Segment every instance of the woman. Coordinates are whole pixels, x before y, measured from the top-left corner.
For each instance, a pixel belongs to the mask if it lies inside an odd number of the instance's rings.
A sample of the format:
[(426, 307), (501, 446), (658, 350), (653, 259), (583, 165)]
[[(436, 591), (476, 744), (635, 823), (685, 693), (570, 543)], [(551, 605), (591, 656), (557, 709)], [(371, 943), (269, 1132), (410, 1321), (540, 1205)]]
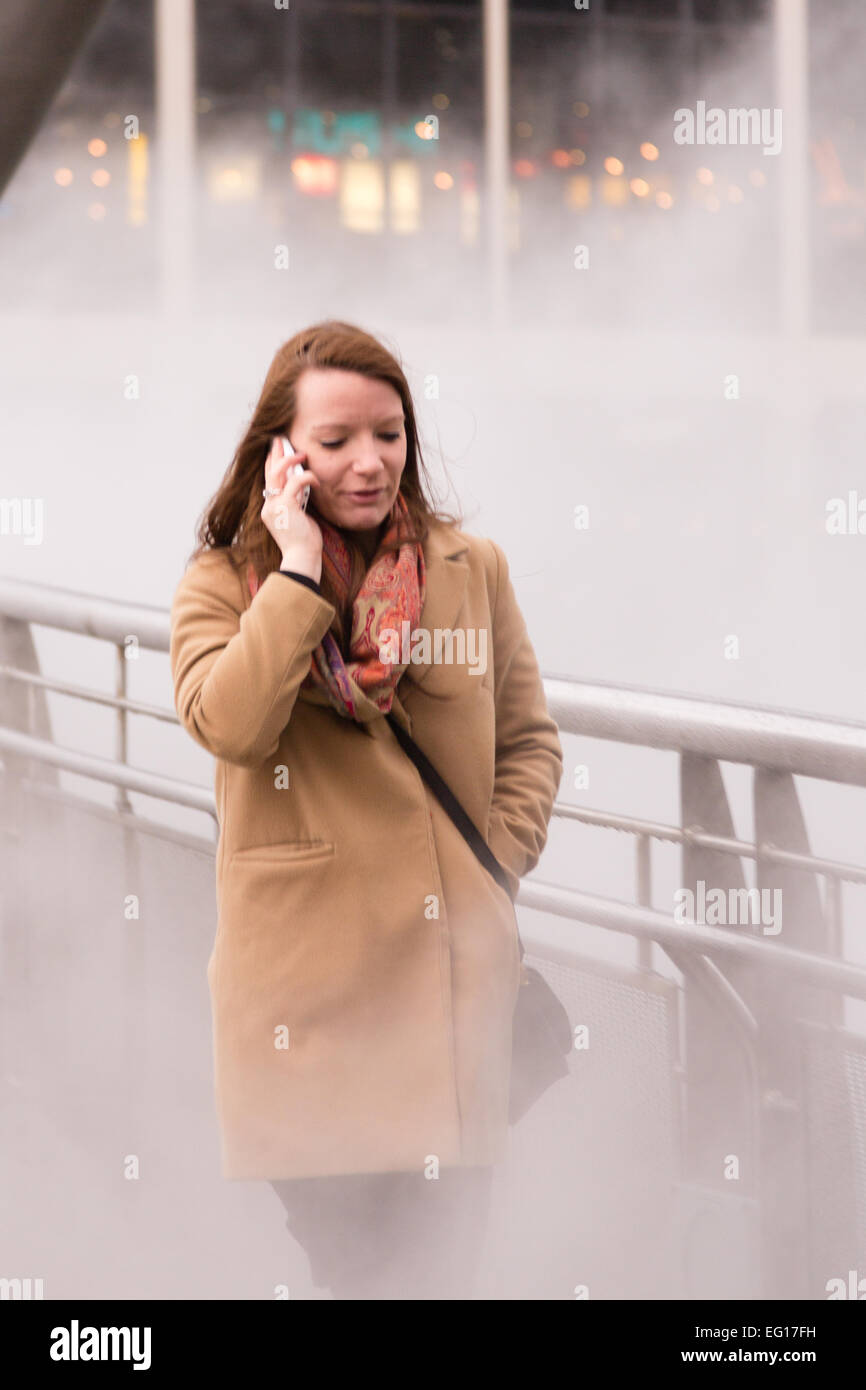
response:
[[(465, 533), (426, 500), (412, 398), (400, 364), (375, 338), (348, 324), (329, 320), (294, 336), (276, 353), (245, 436), (199, 527), (197, 546), (172, 605), (171, 662), (177, 712), (187, 732), (214, 755), (220, 834), (216, 863), (218, 925), (209, 967), (223, 1177), (271, 1181), (286, 1207), (288, 1224), (309, 1254), (314, 1281), (338, 1297), (468, 1297), (483, 1236), (493, 1165), (504, 1155), (507, 1132), (512, 1015), (520, 979), (514, 900), (521, 876), (538, 863), (562, 769), (562, 749), (500, 547)], [(506, 868), (508, 892), (483, 867), (421, 777), (384, 716), (390, 711), (419, 744)], [(282, 457), (279, 436), (290, 438), (295, 458)]]

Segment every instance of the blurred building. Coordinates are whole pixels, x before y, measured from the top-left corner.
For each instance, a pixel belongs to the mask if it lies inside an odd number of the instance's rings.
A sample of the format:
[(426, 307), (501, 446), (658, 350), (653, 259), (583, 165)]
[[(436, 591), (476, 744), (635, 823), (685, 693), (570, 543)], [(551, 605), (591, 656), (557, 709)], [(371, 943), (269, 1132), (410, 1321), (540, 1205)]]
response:
[[(276, 304), (351, 306), (356, 285), (384, 276), (415, 318), (481, 312), (486, 301), (484, 5), (478, 0), (450, 3), (385, 0), (293, 0), (285, 11), (250, 0), (211, 0), (194, 8), (194, 150), (190, 164), (190, 252), (184, 269), (197, 310), (270, 312)], [(512, 310), (519, 320), (682, 327), (683, 300), (708, 328), (772, 329), (781, 314), (776, 266), (785, 223), (778, 162), (752, 147), (682, 147), (672, 140), (673, 111), (697, 104), (772, 108), (778, 104), (778, 58), (771, 0), (594, 0), (583, 12), (570, 0), (522, 0), (509, 6), (508, 138), (510, 168), (504, 226)], [(160, 146), (158, 73), (161, 20), (173, 7), (114, 0), (99, 23), (0, 205), (5, 303), (82, 310), (143, 310), (152, 306), (160, 271)], [(808, 272), (817, 330), (859, 330), (866, 314), (862, 264), (866, 183), (861, 152), (866, 121), (860, 76), (866, 43), (866, 18), (854, 0), (825, 0), (811, 7), (808, 152)], [(669, 278), (685, 216), (713, 270), (671, 289)], [(571, 273), (578, 245), (590, 247), (595, 273), (581, 278)], [(274, 281), (274, 248), (285, 245), (291, 273)], [(128, 139), (128, 117), (137, 117), (140, 138)]]

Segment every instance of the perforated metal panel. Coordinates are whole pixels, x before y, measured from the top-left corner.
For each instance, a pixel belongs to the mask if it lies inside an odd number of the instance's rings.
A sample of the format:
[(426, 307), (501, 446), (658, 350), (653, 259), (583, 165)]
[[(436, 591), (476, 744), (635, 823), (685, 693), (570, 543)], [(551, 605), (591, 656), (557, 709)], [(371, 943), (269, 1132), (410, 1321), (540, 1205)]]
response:
[(676, 1191), (680, 1154), (677, 989), (673, 982), (567, 952), (547, 950), (524, 932), (526, 963), (539, 971), (563, 1001), (573, 1028), (585, 1025), (589, 1047), (570, 1051), (568, 1077), (552, 1086), (513, 1132), (510, 1222), (520, 1254), (520, 1271), (526, 1287), (510, 1296), (573, 1298), (576, 1286), (587, 1285), (591, 1298), (669, 1298), (681, 1295), (681, 1261), (677, 1246)]
[(627, 1116), (626, 1128), (631, 1143), (636, 1137), (644, 1154), (667, 1180), (677, 1173), (679, 1112), (675, 1068), (678, 1054), (675, 985), (656, 977), (577, 957), (568, 964), (526, 951), (526, 963), (539, 970), (563, 1002), (573, 1027), (586, 1025), (590, 1045), (584, 1050), (575, 1047), (568, 1058), (571, 1076), (581, 1088), (603, 1086), (610, 1102), (611, 1137)]

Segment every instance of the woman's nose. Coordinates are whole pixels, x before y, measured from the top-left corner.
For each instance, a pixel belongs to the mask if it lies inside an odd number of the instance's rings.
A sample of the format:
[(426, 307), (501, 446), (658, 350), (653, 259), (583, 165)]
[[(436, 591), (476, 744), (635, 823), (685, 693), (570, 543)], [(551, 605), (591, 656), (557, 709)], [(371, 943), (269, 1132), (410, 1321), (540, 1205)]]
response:
[(384, 467), (380, 455), (379, 450), (374, 441), (360, 446), (353, 461), (353, 466), (357, 471), (365, 473), (382, 471)]

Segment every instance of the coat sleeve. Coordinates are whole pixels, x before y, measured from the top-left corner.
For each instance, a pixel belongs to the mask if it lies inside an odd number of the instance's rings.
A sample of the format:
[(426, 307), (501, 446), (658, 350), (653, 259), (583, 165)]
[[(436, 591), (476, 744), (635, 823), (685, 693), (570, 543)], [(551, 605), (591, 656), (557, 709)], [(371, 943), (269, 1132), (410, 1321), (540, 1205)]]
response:
[(227, 557), (216, 552), (192, 562), (177, 587), (171, 607), (170, 660), (176, 709), (183, 726), (197, 742), (218, 758), (248, 766), (258, 766), (276, 751), (281, 733), (288, 724), (300, 685), (310, 668), (312, 652), (328, 630), (336, 609), (318, 593), (275, 572), (268, 575), (246, 610), (239, 575)]
[(506, 556), (492, 540), (497, 576), (493, 613), (495, 728), (495, 779), (488, 826), (488, 844), (505, 870), (515, 899), (521, 877), (535, 867), (546, 844), (547, 829), (563, 769), (563, 755), (557, 725), (548, 712), (544, 688), (535, 654), (510, 580)]

